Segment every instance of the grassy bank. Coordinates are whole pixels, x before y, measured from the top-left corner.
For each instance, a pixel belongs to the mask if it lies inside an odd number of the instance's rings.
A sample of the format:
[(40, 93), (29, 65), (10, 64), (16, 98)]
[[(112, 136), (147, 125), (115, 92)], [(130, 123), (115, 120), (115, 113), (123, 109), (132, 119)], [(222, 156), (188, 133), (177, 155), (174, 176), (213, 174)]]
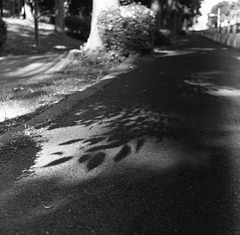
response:
[[(107, 74), (109, 69), (118, 63), (118, 60), (111, 63), (104, 61), (88, 61), (85, 56), (80, 57), (71, 62), (64, 58), (65, 66), (58, 70), (49, 72), (45, 71), (37, 75), (33, 81), (29, 78), (23, 79), (17, 82), (8, 82), (0, 86), (0, 135), (12, 128), (30, 119), (52, 105), (59, 102), (71, 94), (85, 89), (100, 80), (103, 76)], [(27, 55), (32, 56), (50, 53), (57, 53), (61, 54), (65, 51), (66, 55), (70, 49), (79, 48), (82, 42), (64, 35), (59, 35), (54, 32), (54, 26), (42, 23), (39, 24), (40, 45), (37, 49), (34, 44), (34, 27), (33, 22), (27, 20), (15, 19), (6, 19), (8, 26), (8, 38), (7, 43), (1, 52), (1, 56), (14, 55)]]

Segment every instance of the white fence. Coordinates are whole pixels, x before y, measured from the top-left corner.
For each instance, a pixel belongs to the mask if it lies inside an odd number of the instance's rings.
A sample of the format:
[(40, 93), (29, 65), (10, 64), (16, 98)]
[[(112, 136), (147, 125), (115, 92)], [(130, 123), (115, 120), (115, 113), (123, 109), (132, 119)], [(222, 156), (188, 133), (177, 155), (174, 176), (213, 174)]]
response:
[(237, 24), (224, 27), (216, 28), (210, 28), (206, 30), (202, 31), (201, 30), (201, 35), (202, 35), (213, 40), (235, 48), (240, 48), (240, 23), (237, 23)]

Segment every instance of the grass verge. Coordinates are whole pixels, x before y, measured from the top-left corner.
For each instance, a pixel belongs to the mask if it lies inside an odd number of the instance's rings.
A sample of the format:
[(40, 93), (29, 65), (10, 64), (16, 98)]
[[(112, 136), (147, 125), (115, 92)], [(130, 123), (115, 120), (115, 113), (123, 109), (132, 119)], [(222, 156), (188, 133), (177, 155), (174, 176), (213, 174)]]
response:
[[(102, 52), (93, 58), (86, 58), (86, 55), (80, 55), (74, 60), (70, 62), (63, 68), (54, 72), (47, 72), (39, 74), (35, 80), (26, 79), (17, 83), (13, 83), (7, 82), (4, 86), (0, 86), (0, 135), (12, 128), (29, 120), (51, 106), (57, 103), (74, 93), (85, 89), (90, 86), (98, 82), (101, 78), (107, 74), (109, 69), (119, 64), (124, 58), (115, 58), (113, 54), (105, 54)], [(73, 48), (79, 48), (82, 42), (64, 35), (59, 35), (54, 32), (54, 26), (48, 24), (40, 23), (39, 27), (40, 45), (37, 49), (34, 45), (34, 26), (33, 21), (10, 18), (6, 19), (8, 26), (8, 35), (7, 44), (0, 53), (0, 56), (11, 55), (38, 55), (51, 52), (56, 53), (58, 47), (68, 51)]]

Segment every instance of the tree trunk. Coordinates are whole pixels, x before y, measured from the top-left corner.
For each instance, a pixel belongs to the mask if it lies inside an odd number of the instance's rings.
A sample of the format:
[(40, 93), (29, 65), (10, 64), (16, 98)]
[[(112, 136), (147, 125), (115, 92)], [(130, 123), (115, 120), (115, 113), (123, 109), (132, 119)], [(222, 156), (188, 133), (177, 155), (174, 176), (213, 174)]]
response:
[(63, 0), (55, 0), (55, 31), (59, 33), (64, 33), (64, 5)]
[(91, 29), (89, 37), (85, 46), (84, 49), (88, 50), (93, 51), (94, 49), (101, 48), (103, 45), (102, 41), (100, 37), (97, 25), (97, 19), (100, 12), (110, 7), (118, 7), (119, 5), (119, 0), (93, 0), (92, 17), (91, 25)]
[(37, 48), (39, 45), (39, 34), (38, 19), (38, 1), (36, 0), (34, 2), (34, 17), (35, 33), (35, 42)]
[(0, 0), (0, 16), (3, 17), (3, 0)]

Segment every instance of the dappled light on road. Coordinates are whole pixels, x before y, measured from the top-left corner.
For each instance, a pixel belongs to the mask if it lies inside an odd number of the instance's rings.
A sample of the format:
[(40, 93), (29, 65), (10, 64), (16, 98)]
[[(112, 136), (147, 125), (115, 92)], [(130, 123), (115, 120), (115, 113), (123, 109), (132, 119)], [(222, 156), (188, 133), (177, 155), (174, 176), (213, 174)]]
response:
[[(60, 179), (64, 182), (71, 182), (78, 183), (102, 173), (107, 174), (113, 174), (118, 168), (118, 175), (121, 171), (121, 167), (128, 166), (133, 166), (137, 168), (149, 168), (153, 170), (164, 170), (177, 164), (180, 159), (175, 159), (174, 156), (166, 158), (164, 153), (159, 157), (159, 148), (163, 148), (156, 144), (165, 138), (172, 139), (177, 138), (177, 133), (174, 133), (173, 125), (178, 121), (173, 117), (166, 115), (160, 115), (149, 110), (147, 108), (125, 109), (119, 113), (113, 107), (110, 109), (100, 104), (96, 104), (90, 110), (96, 114), (90, 118), (87, 110), (78, 110), (75, 115), (70, 114), (70, 118), (65, 120), (65, 127), (53, 125), (41, 131), (40, 146), (42, 150), (37, 154), (35, 163), (29, 170), (30, 174), (29, 179), (32, 179), (31, 175), (33, 172), (33, 178), (49, 178), (56, 177)], [(28, 178), (22, 179), (27, 181)]]
[(0, 194), (0, 215), (4, 213), (4, 230), (13, 232), (34, 231), (46, 232), (45, 228), (57, 233), (82, 232), (86, 234), (102, 232), (106, 234), (157, 234), (207, 234), (239, 234), (239, 204), (239, 147), (240, 105), (239, 62), (235, 57), (240, 53), (203, 39), (194, 36), (182, 41), (168, 49), (158, 49), (151, 55), (143, 56), (132, 71), (121, 75), (89, 97), (82, 100), (62, 115), (33, 128), (27, 128), (0, 148), (0, 153), (5, 164), (2, 171), (8, 178), (8, 184), (2, 179), (3, 185)]

